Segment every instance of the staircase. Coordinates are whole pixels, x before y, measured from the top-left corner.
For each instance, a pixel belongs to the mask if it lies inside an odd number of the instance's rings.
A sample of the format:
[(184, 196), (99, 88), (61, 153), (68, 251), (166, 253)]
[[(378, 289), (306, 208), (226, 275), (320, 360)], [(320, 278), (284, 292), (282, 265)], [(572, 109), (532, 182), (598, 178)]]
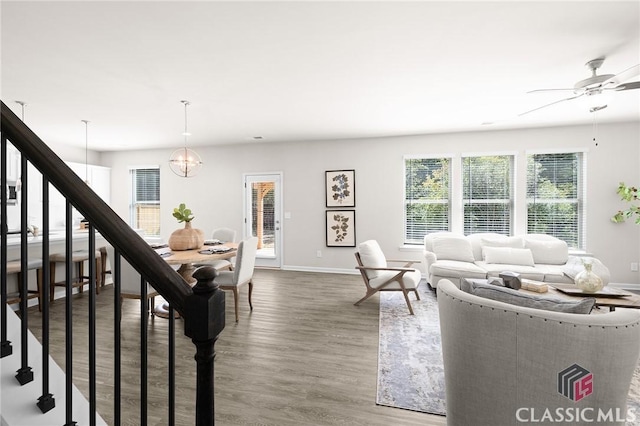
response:
[[(73, 371), (73, 332), (72, 261), (65, 263), (65, 372), (49, 357), (49, 301), (47, 296), (42, 298), (43, 323), (40, 344), (27, 327), (28, 319), (23, 321), (7, 307), (7, 190), (7, 144), (11, 143), (21, 154), (21, 173), (22, 185), (20, 208), (21, 225), (20, 244), (21, 269), (26, 272), (29, 259), (27, 232), (28, 186), (28, 164), (32, 165), (42, 174), (42, 253), (37, 256), (43, 258), (43, 293), (48, 296), (50, 279), (49, 252), (49, 184), (53, 185), (66, 199), (65, 259), (73, 259), (72, 208), (76, 208), (89, 222), (88, 235), (88, 253), (96, 252), (96, 231), (114, 248), (114, 258), (110, 260), (114, 288), (113, 309), (114, 314), (113, 365), (114, 380), (113, 413), (108, 413), (114, 425), (121, 425), (123, 400), (121, 386), (120, 262), (123, 257), (139, 272), (142, 300), (146, 300), (147, 282), (170, 304), (167, 367), (169, 372), (166, 384), (160, 385), (168, 390), (168, 425), (175, 425), (175, 393), (192, 393), (196, 403), (193, 423), (197, 426), (215, 425), (213, 369), (215, 352), (214, 344), (225, 325), (224, 321), (225, 301), (223, 292), (212, 283), (217, 273), (210, 267), (200, 268), (193, 276), (197, 281), (193, 289), (134, 231), (34, 133), (2, 102), (0, 106), (0, 162), (3, 166), (0, 175), (0, 268), (1, 287), (0, 292), (0, 392), (2, 425), (12, 426), (63, 425), (100, 425), (106, 423), (96, 408), (97, 383), (96, 376), (96, 293), (97, 273), (94, 262), (89, 262), (89, 285), (88, 376), (81, 379), (88, 381), (88, 394), (81, 394), (70, 378), (78, 379)], [(184, 332), (194, 343), (196, 381), (191, 389), (175, 389), (175, 329), (173, 309), (179, 313), (184, 325)], [(148, 385), (147, 344), (148, 320), (145, 304), (141, 302), (139, 378), (139, 425), (147, 425), (148, 396), (159, 384), (154, 376), (154, 386)], [(19, 290), (26, 295), (28, 274), (22, 274)], [(28, 316), (27, 298), (23, 297), (19, 308), (23, 316)], [(133, 401), (126, 399), (127, 406)]]

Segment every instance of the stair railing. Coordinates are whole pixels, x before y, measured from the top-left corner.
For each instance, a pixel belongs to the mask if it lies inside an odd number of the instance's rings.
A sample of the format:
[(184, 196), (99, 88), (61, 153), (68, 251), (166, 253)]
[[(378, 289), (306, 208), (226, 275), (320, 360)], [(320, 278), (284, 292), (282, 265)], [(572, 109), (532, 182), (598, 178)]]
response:
[[(0, 311), (2, 326), (0, 348), (2, 357), (11, 355), (11, 342), (6, 341), (7, 221), (7, 156), (6, 152), (8, 140), (21, 154), (22, 193), (21, 212), (21, 269), (26, 272), (28, 259), (27, 246), (27, 160), (43, 175), (43, 295), (42, 300), (43, 322), (43, 393), (37, 404), (43, 413), (55, 407), (55, 397), (48, 391), (48, 347), (49, 277), (51, 272), (47, 257), (49, 248), (48, 189), (50, 182), (66, 199), (66, 301), (66, 396), (66, 425), (73, 426), (71, 389), (72, 363), (72, 287), (71, 282), (72, 234), (71, 213), (73, 205), (89, 222), (88, 253), (95, 253), (96, 229), (115, 248), (115, 259), (111, 259), (114, 285), (114, 363), (115, 379), (114, 424), (120, 424), (120, 294), (120, 256), (124, 257), (141, 275), (141, 288), (145, 289), (148, 281), (169, 304), (169, 425), (174, 423), (175, 391), (175, 348), (173, 308), (184, 318), (184, 332), (196, 346), (196, 402), (195, 425), (202, 426), (214, 425), (214, 391), (213, 374), (215, 342), (225, 325), (225, 294), (212, 283), (216, 273), (211, 267), (199, 268), (192, 276), (198, 281), (193, 288), (175, 271), (92, 190), (27, 126), (2, 102), (0, 107), (1, 117), (1, 154), (2, 170), (0, 182), (2, 189), (0, 215), (2, 221), (0, 255), (2, 285), (0, 289), (2, 296)], [(89, 385), (90, 425), (96, 424), (95, 325), (96, 308), (95, 301), (97, 274), (95, 263), (89, 261)], [(146, 303), (141, 303), (141, 423), (146, 424), (147, 389), (146, 340), (147, 326)], [(27, 301), (27, 275), (25, 272), (19, 285), (22, 296), (20, 309), (25, 331), (28, 323)], [(22, 365), (27, 375), (25, 383), (29, 382), (32, 366)], [(24, 347), (23, 358), (29, 348)], [(21, 345), (27, 340), (23, 335)]]

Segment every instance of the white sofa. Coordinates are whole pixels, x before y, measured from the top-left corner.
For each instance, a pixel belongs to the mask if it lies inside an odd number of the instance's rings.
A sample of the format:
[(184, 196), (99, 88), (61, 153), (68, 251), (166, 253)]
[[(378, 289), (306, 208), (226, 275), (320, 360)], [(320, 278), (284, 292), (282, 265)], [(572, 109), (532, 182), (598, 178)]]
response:
[(461, 278), (474, 278), (479, 279), (497, 277), (501, 272), (510, 271), (520, 274), (521, 278), (552, 283), (574, 283), (575, 276), (584, 269), (583, 261), (592, 263), (594, 272), (607, 284), (610, 276), (608, 268), (597, 259), (592, 257), (569, 255), (567, 243), (552, 236), (541, 234), (529, 234), (518, 236), (509, 236), (493, 233), (479, 233), (466, 236), (449, 232), (437, 232), (426, 235), (424, 239), (424, 262), (428, 285), (435, 289), (440, 279), (449, 279), (459, 287)]

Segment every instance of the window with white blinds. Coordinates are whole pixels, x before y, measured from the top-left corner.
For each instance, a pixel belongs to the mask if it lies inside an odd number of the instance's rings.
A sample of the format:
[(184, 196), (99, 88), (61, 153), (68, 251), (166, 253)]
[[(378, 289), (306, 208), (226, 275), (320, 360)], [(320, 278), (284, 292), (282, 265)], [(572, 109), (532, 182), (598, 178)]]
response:
[(511, 234), (513, 213), (512, 185), (513, 155), (497, 155), (493, 156), (462, 157), (463, 183), (464, 230), (465, 235), (483, 232), (492, 232), (507, 235)]
[(134, 228), (143, 230), (145, 236), (160, 236), (160, 172), (159, 168), (138, 168), (130, 170), (132, 189), (132, 199), (130, 211), (130, 225)]
[(422, 244), (424, 237), (427, 233), (449, 230), (450, 214), (450, 158), (405, 158), (405, 244)]
[(583, 171), (584, 163), (583, 152), (565, 153), (535, 154), (527, 156), (527, 233), (542, 233), (554, 236), (564, 241), (572, 248), (584, 249), (585, 222), (584, 205), (585, 186), (583, 180)]

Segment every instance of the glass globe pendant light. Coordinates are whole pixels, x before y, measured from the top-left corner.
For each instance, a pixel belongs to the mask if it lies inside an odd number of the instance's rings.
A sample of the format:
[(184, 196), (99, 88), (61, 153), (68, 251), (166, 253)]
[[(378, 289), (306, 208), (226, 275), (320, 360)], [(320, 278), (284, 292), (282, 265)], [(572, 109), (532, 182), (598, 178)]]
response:
[(187, 148), (187, 138), (189, 134), (187, 130), (187, 106), (191, 103), (185, 99), (180, 102), (184, 104), (185, 115), (184, 124), (185, 122), (184, 132), (184, 147), (176, 150), (171, 154), (169, 162), (171, 170), (177, 175), (183, 177), (190, 177), (195, 176), (203, 164), (199, 155), (193, 150)]

